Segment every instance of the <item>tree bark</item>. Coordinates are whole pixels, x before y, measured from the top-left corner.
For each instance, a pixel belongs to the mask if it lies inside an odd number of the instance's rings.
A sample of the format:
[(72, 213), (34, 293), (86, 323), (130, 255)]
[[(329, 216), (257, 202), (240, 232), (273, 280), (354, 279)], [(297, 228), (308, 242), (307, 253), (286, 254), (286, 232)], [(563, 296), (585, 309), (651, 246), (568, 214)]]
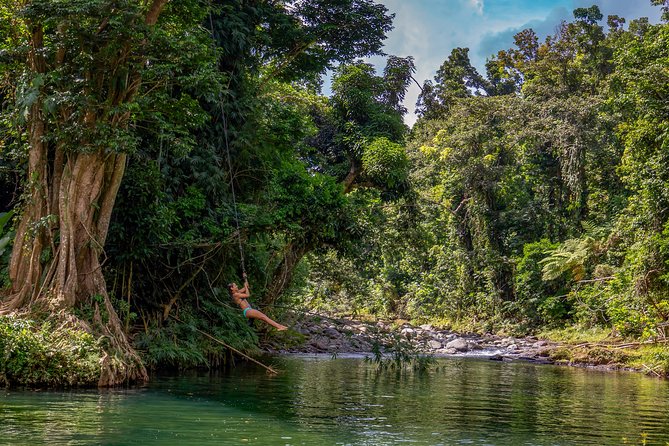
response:
[(263, 299), (263, 304), (268, 305), (273, 304), (276, 300), (286, 289), (291, 284), (295, 269), (299, 262), (310, 249), (296, 242), (289, 242), (284, 249), (283, 257), (278, 265), (275, 269), (271, 280)]
[(350, 169), (347, 175), (342, 182), (344, 189), (344, 193), (347, 194), (351, 192), (355, 187), (355, 183), (358, 178), (362, 172), (362, 167), (360, 163), (355, 160), (352, 160)]
[[(36, 308), (58, 317), (72, 321), (107, 340), (101, 364), (100, 386), (110, 386), (129, 381), (143, 381), (147, 379), (146, 369), (130, 344), (108, 295), (100, 261), (115, 201), (126, 166), (126, 154), (93, 145), (88, 141), (78, 141), (85, 151), (70, 146), (68, 151), (62, 141), (49, 142), (53, 133), (48, 120), (43, 114), (43, 98), (39, 97), (31, 107), (27, 122), (29, 139), (28, 184), (30, 195), (19, 221), (9, 268), (9, 276), (12, 284), (9, 297), (0, 304), (0, 314), (15, 311), (28, 312)], [(109, 89), (110, 104), (114, 107), (132, 102), (141, 84), (141, 73), (132, 67), (131, 54), (135, 60), (141, 59), (141, 48), (132, 48), (128, 42), (111, 66), (128, 66), (127, 83), (114, 83), (114, 73), (105, 67), (98, 67), (90, 73), (91, 85), (100, 90), (104, 86)], [(28, 68), (33, 74), (42, 75), (49, 69), (45, 59), (44, 33), (39, 24), (30, 23), (31, 35)], [(99, 121), (116, 128), (127, 128), (130, 112), (100, 112), (99, 107), (85, 112), (81, 125), (93, 129)], [(168, 0), (153, 0), (146, 11), (144, 22), (150, 26), (155, 25)], [(89, 308), (93, 310), (92, 321), (80, 320), (74, 316), (74, 308)], [(65, 49), (59, 49), (54, 60), (56, 67), (66, 62)], [(62, 110), (58, 119), (71, 120), (68, 110)]]

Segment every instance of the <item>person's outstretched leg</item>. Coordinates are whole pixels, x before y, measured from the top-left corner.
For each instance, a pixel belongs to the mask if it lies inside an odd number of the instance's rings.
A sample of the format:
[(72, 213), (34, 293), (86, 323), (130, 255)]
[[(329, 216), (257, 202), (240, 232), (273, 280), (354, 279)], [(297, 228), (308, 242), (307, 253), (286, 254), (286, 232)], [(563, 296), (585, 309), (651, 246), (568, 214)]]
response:
[(277, 330), (282, 331), (287, 329), (287, 327), (283, 325), (278, 323), (271, 319), (263, 313), (257, 310), (253, 309), (249, 309), (246, 313), (246, 318), (252, 318), (261, 320), (271, 325), (277, 329)]

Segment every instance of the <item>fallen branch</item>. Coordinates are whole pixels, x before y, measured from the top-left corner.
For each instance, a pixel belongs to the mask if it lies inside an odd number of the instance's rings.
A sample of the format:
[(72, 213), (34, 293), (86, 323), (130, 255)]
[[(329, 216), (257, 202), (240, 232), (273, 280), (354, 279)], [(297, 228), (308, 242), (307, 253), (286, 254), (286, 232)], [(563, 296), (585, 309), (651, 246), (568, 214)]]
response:
[(658, 377), (661, 377), (662, 375), (658, 373), (658, 372), (653, 369), (649, 367), (645, 364), (642, 364), (643, 367), (649, 372), (654, 374)]
[(635, 342), (620, 344), (591, 343), (588, 342), (575, 345), (574, 347), (578, 348), (589, 347), (605, 347), (615, 349), (619, 349), (644, 345), (657, 344), (662, 344), (669, 343), (669, 339), (663, 339), (661, 340), (651, 340), (639, 342)]

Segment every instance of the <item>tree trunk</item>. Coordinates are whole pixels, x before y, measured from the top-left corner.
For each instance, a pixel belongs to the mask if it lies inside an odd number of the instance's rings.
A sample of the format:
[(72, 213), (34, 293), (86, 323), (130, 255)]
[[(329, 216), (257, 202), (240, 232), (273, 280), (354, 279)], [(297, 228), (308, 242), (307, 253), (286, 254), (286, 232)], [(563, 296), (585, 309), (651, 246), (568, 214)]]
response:
[[(147, 372), (126, 336), (108, 295), (100, 261), (114, 204), (126, 164), (126, 155), (100, 146), (100, 141), (69, 141), (69, 151), (57, 136), (58, 120), (80, 119), (81, 127), (90, 129), (94, 135), (97, 124), (119, 129), (127, 128), (130, 116), (128, 111), (115, 111), (125, 104), (132, 103), (141, 83), (142, 52), (146, 39), (133, 44), (124, 40), (114, 59), (108, 59), (109, 64), (94, 65), (85, 77), (95, 95), (106, 90), (108, 101), (94, 105), (81, 116), (64, 107), (56, 117), (44, 115), (43, 96), (39, 97), (30, 108), (27, 123), (29, 142), (28, 178), (27, 187), (31, 193), (19, 222), (8, 273), (12, 284), (8, 299), (0, 304), (0, 314), (15, 311), (29, 312), (33, 309), (39, 309), (55, 317), (71, 321), (90, 332), (106, 338), (101, 366), (100, 386), (112, 386), (128, 381), (147, 380)], [(27, 67), (30, 73), (42, 78), (50, 70), (57, 69), (68, 61), (64, 46), (59, 49), (52, 60), (46, 61), (49, 55), (44, 46), (44, 30), (40, 23), (26, 23), (31, 31)], [(154, 26), (168, 0), (151, 0), (143, 18), (146, 25)], [(91, 309), (93, 316), (91, 321), (80, 320), (72, 313), (75, 308)], [(109, 22), (105, 19), (96, 30), (99, 35)], [(59, 25), (59, 31), (65, 34), (67, 27), (65, 22)], [(104, 47), (93, 48), (104, 52)]]
[(310, 249), (307, 247), (295, 242), (289, 242), (284, 249), (284, 255), (278, 266), (275, 269), (271, 280), (263, 299), (263, 304), (268, 305), (273, 304), (276, 300), (286, 289), (291, 284), (295, 269), (299, 262)]
[(73, 308), (92, 308), (94, 316), (93, 321), (76, 321), (90, 332), (105, 335), (109, 343), (103, 359), (100, 386), (116, 385), (130, 380), (147, 380), (147, 373), (139, 358), (130, 345), (108, 295), (100, 261), (115, 198), (125, 169), (126, 155), (100, 152), (63, 154), (62, 148), (58, 148), (51, 162), (47, 156), (47, 146), (40, 142), (44, 127), (40, 119), (35, 119), (31, 129), (32, 146), (29, 167), (32, 194), (19, 223), (9, 270), (12, 285), (10, 297), (2, 306), (1, 312), (26, 311), (37, 308), (69, 318)]
[(362, 167), (359, 162), (355, 160), (351, 160), (351, 166), (349, 171), (347, 175), (342, 182), (344, 189), (344, 193), (347, 194), (351, 192), (355, 187), (355, 183), (358, 178), (362, 172)]

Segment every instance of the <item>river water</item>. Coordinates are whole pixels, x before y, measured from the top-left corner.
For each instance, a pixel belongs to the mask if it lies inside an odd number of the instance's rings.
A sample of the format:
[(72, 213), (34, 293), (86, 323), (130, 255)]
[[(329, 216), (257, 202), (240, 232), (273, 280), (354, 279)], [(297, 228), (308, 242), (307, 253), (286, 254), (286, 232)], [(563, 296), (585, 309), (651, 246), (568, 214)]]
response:
[(281, 375), (269, 377), (261, 368), (243, 364), (230, 371), (213, 374), (204, 372), (154, 377), (148, 386), (127, 389), (58, 391), (0, 390), (0, 444), (19, 445), (393, 445), (398, 444), (439, 445), (602, 445), (640, 444), (643, 434), (648, 445), (666, 445), (669, 440), (669, 382), (630, 373), (602, 372), (573, 368), (463, 358), (440, 359), (436, 367), (427, 373), (380, 371), (360, 358), (282, 357), (272, 359)]

